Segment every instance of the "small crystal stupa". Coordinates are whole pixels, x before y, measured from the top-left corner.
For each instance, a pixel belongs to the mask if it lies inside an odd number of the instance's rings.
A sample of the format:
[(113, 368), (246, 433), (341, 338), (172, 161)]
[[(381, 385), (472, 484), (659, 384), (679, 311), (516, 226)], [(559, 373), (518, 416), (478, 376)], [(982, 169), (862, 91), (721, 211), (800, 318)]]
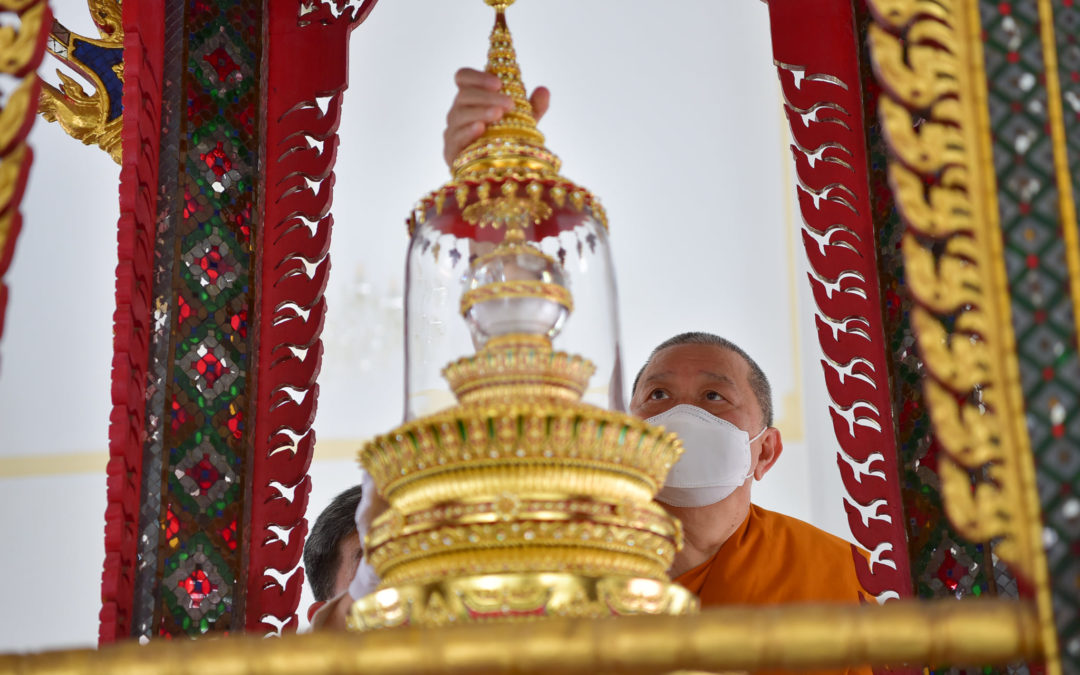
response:
[(359, 458), (390, 507), (373, 522), (365, 542), (368, 559), (382, 581), (377, 591), (353, 604), (349, 624), (356, 629), (561, 616), (595, 617), (638, 613), (675, 614), (696, 611), (696, 598), (665, 575), (681, 542), (681, 526), (652, 500), (682, 449), (676, 436), (622, 413), (616, 292), (604, 213), (595, 197), (559, 174), (559, 159), (545, 146), (527, 99), (504, 11), (514, 0), (485, 0), (496, 12), (486, 70), (497, 75), (516, 106), (454, 160), (452, 180), (423, 199), (411, 214), (406, 297), (406, 423), (363, 446)]

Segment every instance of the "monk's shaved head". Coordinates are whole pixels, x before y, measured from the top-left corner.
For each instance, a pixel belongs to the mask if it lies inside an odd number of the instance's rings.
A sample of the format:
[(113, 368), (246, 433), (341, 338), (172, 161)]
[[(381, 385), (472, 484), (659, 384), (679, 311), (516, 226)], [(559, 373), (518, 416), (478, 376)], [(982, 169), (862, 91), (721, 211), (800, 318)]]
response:
[(771, 427), (774, 419), (772, 392), (770, 383), (760, 366), (741, 348), (732, 342), (714, 334), (703, 332), (684, 332), (664, 341), (654, 349), (635, 377), (630, 396), (635, 394), (642, 376), (649, 365), (658, 353), (670, 347), (693, 344), (712, 345), (729, 351), (739, 356), (749, 367), (748, 384), (760, 407), (765, 427)]

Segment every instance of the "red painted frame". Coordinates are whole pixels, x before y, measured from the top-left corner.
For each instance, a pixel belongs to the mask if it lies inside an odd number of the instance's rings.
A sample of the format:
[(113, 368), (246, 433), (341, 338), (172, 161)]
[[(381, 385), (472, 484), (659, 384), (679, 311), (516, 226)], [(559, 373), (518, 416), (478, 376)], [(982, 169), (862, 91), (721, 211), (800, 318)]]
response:
[[(297, 568), (307, 527), (304, 515), (311, 483), (307, 473), (314, 445), (313, 421), (322, 348), (319, 338), (325, 313), (323, 294), (328, 274), (333, 174), (342, 91), (347, 87), (348, 34), (373, 10), (375, 0), (351, 8), (342, 0), (324, 0), (305, 13), (299, 0), (267, 2), (264, 82), (262, 235), (259, 239), (258, 351), (253, 366), (256, 390), (250, 480), (246, 629), (263, 633), (294, 628), (303, 575)], [(911, 595), (891, 411), (866, 171), (868, 163), (859, 68), (859, 47), (851, 1), (771, 0), (769, 6), (775, 55), (792, 125), (806, 250), (812, 269), (810, 284), (819, 308), (818, 326), (836, 434), (843, 451), (838, 462), (848, 494), (846, 504), (852, 533), (872, 555), (869, 563), (852, 547), (861, 583), (877, 598)], [(130, 635), (150, 323), (153, 299), (149, 295), (157, 183), (163, 23), (161, 0), (124, 3), (125, 50), (124, 145), (121, 180), (110, 447), (101, 640), (107, 642)]]
[(853, 536), (870, 554), (869, 561), (852, 547), (858, 576), (865, 589), (880, 600), (913, 596), (901, 497), (899, 468), (876, 258), (876, 239), (869, 182), (869, 157), (860, 66), (860, 43), (853, 0), (769, 0), (773, 49), (793, 140), (791, 148), (796, 164), (797, 194), (803, 219), (802, 238), (810, 266), (809, 283), (817, 308), (818, 338), (825, 358), (822, 362), (836, 437), (842, 450), (836, 459), (846, 491), (845, 507)]

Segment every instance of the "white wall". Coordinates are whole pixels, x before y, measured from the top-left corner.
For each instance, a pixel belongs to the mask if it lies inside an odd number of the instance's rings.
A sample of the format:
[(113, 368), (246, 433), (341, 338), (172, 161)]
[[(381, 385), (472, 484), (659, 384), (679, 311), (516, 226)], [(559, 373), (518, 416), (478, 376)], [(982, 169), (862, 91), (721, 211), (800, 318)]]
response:
[[(527, 86), (545, 84), (553, 90), (552, 109), (540, 126), (571, 177), (601, 197), (609, 213), (620, 295), (626, 375), (631, 378), (654, 345), (678, 331), (698, 329), (717, 332), (746, 347), (772, 378), (786, 451), (778, 467), (754, 489), (755, 501), (847, 536), (831, 434), (790, 187), (786, 133), (769, 46), (766, 6), (759, 2), (684, 1), (666, 12), (645, 0), (521, 0), (508, 13)], [(95, 642), (102, 546), (115, 240), (117, 167), (100, 150), (83, 147), (41, 121), (32, 132), (37, 158), (24, 206), (26, 221), (7, 280), (11, 290), (5, 334), (0, 346), (0, 539), (5, 545), (0, 577), (9, 580), (6, 610), (0, 614), (0, 650), (25, 650)], [(322, 371), (310, 518), (359, 477), (352, 456), (362, 439), (396, 426), (402, 409), (401, 292), (406, 235), (403, 218), (417, 199), (449, 178), (441, 159), (441, 134), (457, 67), (483, 65), (492, 12), (481, 1), (383, 0), (354, 35), (338, 163), (325, 359)], [(82, 0), (52, 1), (58, 17), (77, 31), (89, 32)]]

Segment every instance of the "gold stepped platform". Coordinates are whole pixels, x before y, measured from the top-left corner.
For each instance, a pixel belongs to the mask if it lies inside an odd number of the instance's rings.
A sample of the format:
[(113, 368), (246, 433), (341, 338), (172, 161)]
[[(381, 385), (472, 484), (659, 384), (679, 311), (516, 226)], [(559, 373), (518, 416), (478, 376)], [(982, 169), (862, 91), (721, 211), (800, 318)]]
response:
[[(499, 340), (449, 367), (455, 391), (469, 390), (471, 402), (410, 422), (364, 445), (360, 460), (391, 507), (375, 519), (365, 541), (368, 560), (382, 581), (378, 591), (356, 602), (349, 618), (354, 628), (365, 629), (401, 625), (438, 625), (455, 621), (518, 620), (549, 616), (604, 616), (633, 613), (681, 613), (696, 610), (696, 598), (667, 579), (666, 572), (682, 542), (681, 525), (651, 500), (682, 449), (676, 436), (622, 413), (605, 410), (567, 398), (565, 391), (582, 391), (593, 369), (587, 361), (551, 352), (550, 343), (519, 339)], [(564, 383), (560, 391), (546, 395), (532, 385), (539, 380)], [(511, 396), (487, 396), (466, 373)]]

